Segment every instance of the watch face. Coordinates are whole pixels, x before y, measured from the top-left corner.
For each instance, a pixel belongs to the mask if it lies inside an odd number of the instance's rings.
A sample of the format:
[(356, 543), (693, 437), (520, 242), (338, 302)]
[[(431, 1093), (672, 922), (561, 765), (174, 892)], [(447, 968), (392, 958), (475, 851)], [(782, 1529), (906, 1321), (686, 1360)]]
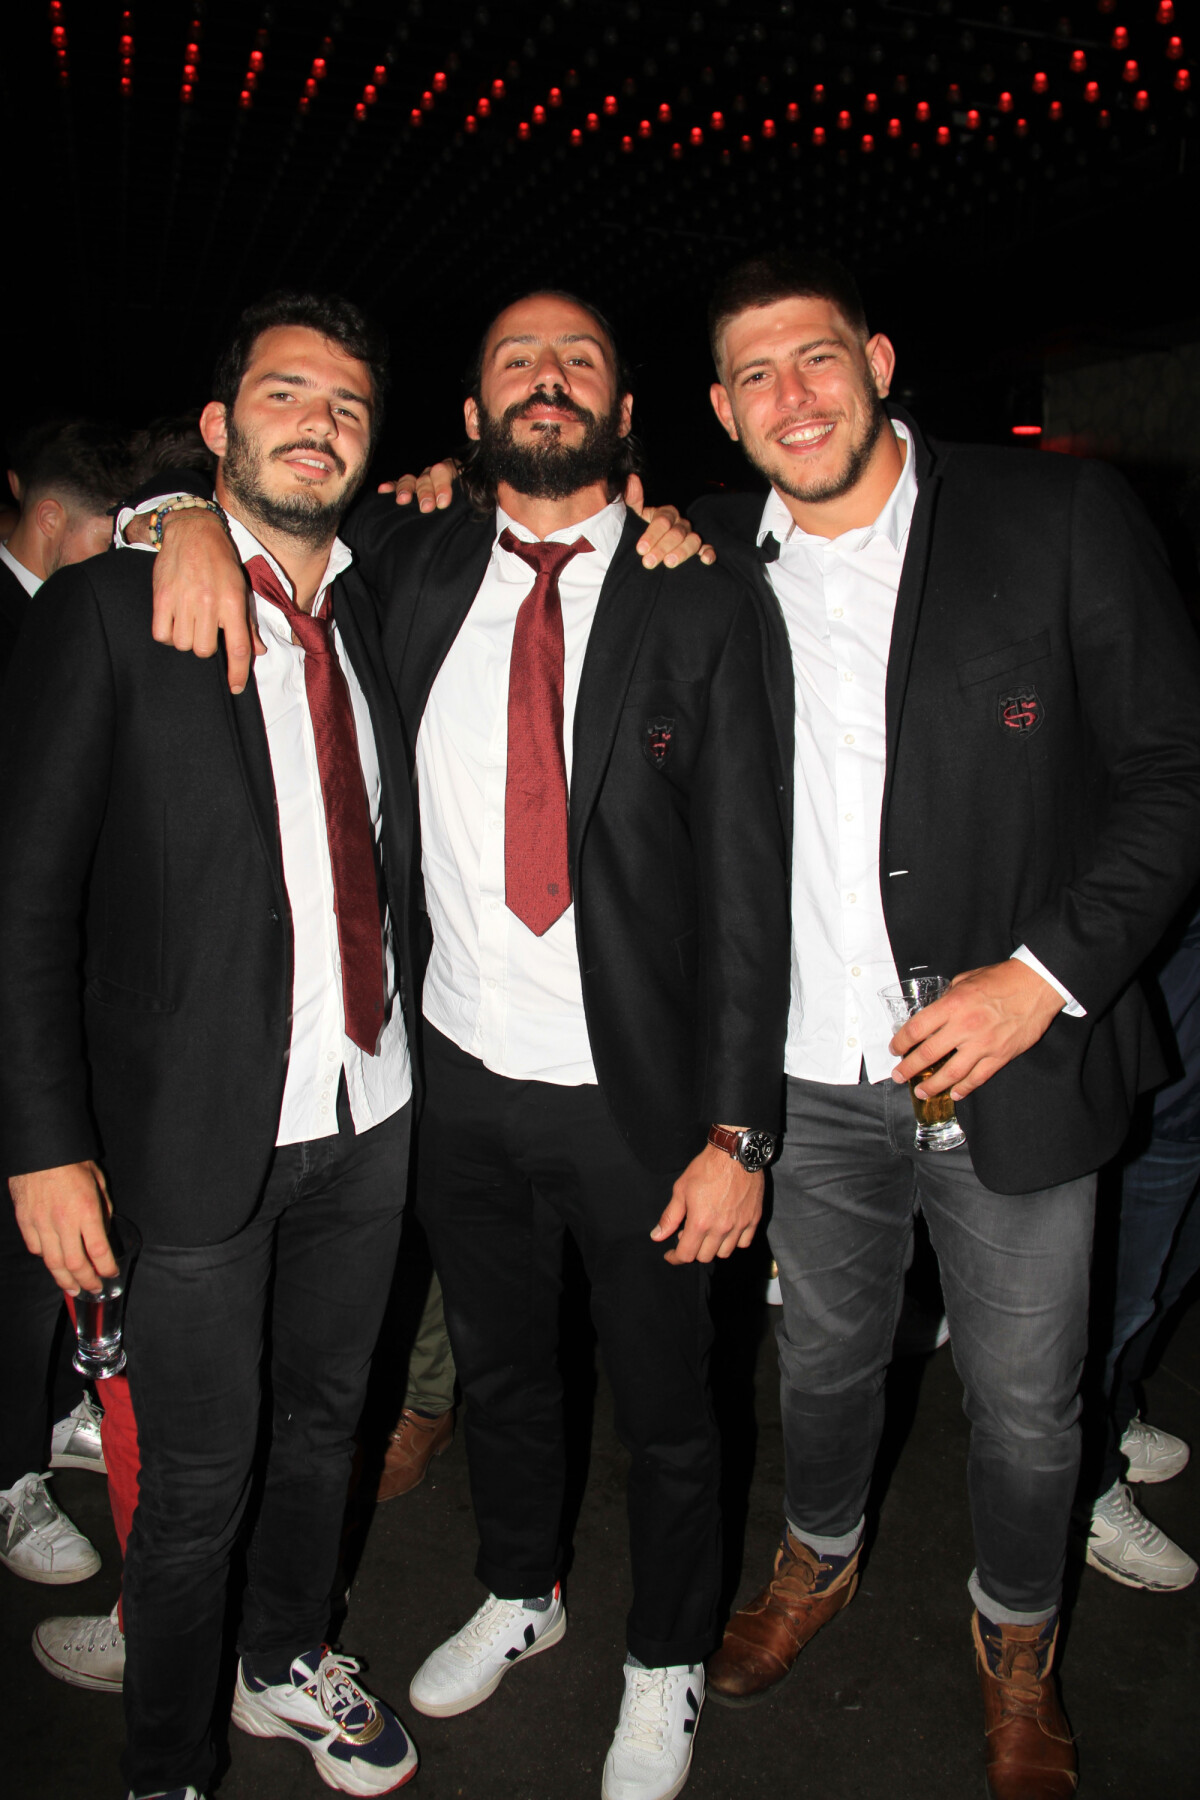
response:
[(743, 1133), (738, 1159), (749, 1173), (758, 1172), (770, 1162), (775, 1152), (775, 1138), (767, 1132), (750, 1130)]

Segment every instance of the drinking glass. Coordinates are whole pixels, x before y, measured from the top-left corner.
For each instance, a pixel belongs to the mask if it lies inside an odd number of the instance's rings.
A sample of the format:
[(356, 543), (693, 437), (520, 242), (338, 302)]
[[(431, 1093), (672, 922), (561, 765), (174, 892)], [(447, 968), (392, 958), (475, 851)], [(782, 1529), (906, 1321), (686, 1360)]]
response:
[(131, 1268), (141, 1244), (140, 1232), (132, 1221), (114, 1213), (107, 1222), (109, 1243), (118, 1266), (118, 1274), (103, 1280), (99, 1291), (80, 1290), (74, 1301), (77, 1347), (72, 1362), (75, 1369), (88, 1379), (103, 1380), (120, 1373), (127, 1365), (123, 1342), (123, 1324), (126, 1292)]
[[(966, 1143), (966, 1136), (956, 1118), (954, 1103), (948, 1091), (926, 1099), (920, 1098), (915, 1091), (918, 1084), (932, 1075), (949, 1060), (950, 1052), (909, 1080), (910, 1094), (916, 1121), (915, 1143), (919, 1150), (944, 1151)], [(951, 984), (948, 978), (937, 974), (907, 979), (879, 990), (879, 995), (897, 1029), (947, 991)]]

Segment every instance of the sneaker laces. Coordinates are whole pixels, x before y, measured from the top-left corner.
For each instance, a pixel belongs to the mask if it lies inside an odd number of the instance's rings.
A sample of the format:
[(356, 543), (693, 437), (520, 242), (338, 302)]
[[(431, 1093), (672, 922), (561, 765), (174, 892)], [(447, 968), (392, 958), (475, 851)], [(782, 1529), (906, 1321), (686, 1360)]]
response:
[(1137, 1506), (1128, 1485), (1119, 1482), (1111, 1498), (1096, 1509), (1105, 1521), (1120, 1528), (1144, 1551), (1153, 1552), (1165, 1541), (1165, 1535)]
[(447, 1646), (450, 1653), (469, 1665), (475, 1661), (479, 1654), (492, 1648), (495, 1639), (523, 1610), (519, 1603), (502, 1600), (493, 1594), (489, 1597)]
[(669, 1717), (667, 1701), (667, 1684), (671, 1677), (666, 1669), (632, 1669), (633, 1680), (628, 1692), (627, 1704), (622, 1713), (618, 1736), (623, 1749), (659, 1756), (664, 1753)]
[(99, 1649), (116, 1648), (123, 1638), (118, 1619), (118, 1603), (106, 1617), (91, 1617), (80, 1621), (80, 1628), (64, 1647), (84, 1649), (90, 1652)]
[(29, 1474), (11, 1491), (14, 1517), (23, 1516), (27, 1531), (43, 1531), (52, 1529), (55, 1525), (65, 1523), (62, 1513), (50, 1496), (45, 1486), (48, 1475)]
[(361, 1670), (360, 1660), (324, 1650), (316, 1674), (316, 1681), (307, 1689), (317, 1698), (322, 1709), (341, 1731), (360, 1735), (376, 1715), (374, 1706), (352, 1678)]

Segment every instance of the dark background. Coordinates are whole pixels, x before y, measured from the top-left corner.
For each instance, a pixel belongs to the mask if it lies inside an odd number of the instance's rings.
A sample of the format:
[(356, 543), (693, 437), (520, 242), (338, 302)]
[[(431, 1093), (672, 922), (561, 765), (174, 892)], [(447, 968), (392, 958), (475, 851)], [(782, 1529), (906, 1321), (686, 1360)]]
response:
[(1043, 442), (1123, 459), (1164, 514), (1195, 534), (1200, 320), (1190, 253), (1197, 222), (1195, 98), (1189, 68), (1193, 3), (1087, 0), (1063, 12), (1047, 3), (799, 4), (792, 0), (503, 0), (296, 0), (280, 4), (21, 0), (7, 9), (1, 69), (8, 170), (4, 441), (45, 413), (91, 411), (129, 423), (204, 400), (215, 345), (245, 301), (278, 284), (340, 289), (378, 313), (392, 332), (397, 383), (380, 469), (393, 473), (459, 441), (461, 374), (480, 324), (509, 293), (546, 280), (578, 288), (616, 318), (639, 374), (638, 416), (656, 491), (684, 500), (707, 482), (745, 479), (709, 413), (702, 305), (713, 274), (754, 247), (815, 242), (839, 253), (860, 273), (873, 322), (899, 344), (898, 392), (936, 433), (1004, 441), (1015, 424), (1044, 425)]

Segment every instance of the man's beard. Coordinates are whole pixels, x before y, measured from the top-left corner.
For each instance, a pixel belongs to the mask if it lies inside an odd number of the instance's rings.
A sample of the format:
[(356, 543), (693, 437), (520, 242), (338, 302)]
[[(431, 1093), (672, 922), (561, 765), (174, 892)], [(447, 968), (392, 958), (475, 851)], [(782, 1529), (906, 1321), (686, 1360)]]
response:
[[(806, 484), (800, 476), (790, 478), (788, 473), (780, 474), (776, 467), (768, 465), (765, 454), (761, 459), (747, 452), (748, 459), (772, 484), (791, 497), (805, 503), (816, 503), (837, 499), (855, 487), (861, 478), (888, 419), (882, 400), (873, 387), (863, 387), (862, 398), (865, 404), (865, 426), (859, 441), (851, 446), (845, 463), (840, 471), (817, 477)], [(816, 423), (815, 419), (801, 423)]]
[(265, 491), (260, 477), (264, 463), (304, 449), (330, 457), (339, 476), (346, 477), (346, 464), (334, 448), (317, 440), (295, 440), (264, 454), (259, 436), (241, 429), (231, 419), (228, 424), (226, 451), (221, 465), (225, 485), (251, 521), (286, 535), (310, 547), (318, 547), (331, 541), (343, 516), (366, 476), (366, 464), (329, 499), (315, 489), (300, 489), (282, 498)]
[[(482, 487), (493, 493), (502, 482), (518, 493), (532, 499), (560, 500), (599, 482), (607, 482), (613, 472), (622, 443), (620, 398), (616, 399), (610, 412), (597, 417), (556, 390), (514, 403), (499, 417), (488, 414), (480, 403), (478, 410), (480, 434), (472, 472)], [(562, 427), (559, 421), (543, 421), (534, 440), (517, 442), (513, 428), (516, 420), (537, 404), (550, 404), (584, 422), (582, 440), (573, 447), (562, 442)]]

